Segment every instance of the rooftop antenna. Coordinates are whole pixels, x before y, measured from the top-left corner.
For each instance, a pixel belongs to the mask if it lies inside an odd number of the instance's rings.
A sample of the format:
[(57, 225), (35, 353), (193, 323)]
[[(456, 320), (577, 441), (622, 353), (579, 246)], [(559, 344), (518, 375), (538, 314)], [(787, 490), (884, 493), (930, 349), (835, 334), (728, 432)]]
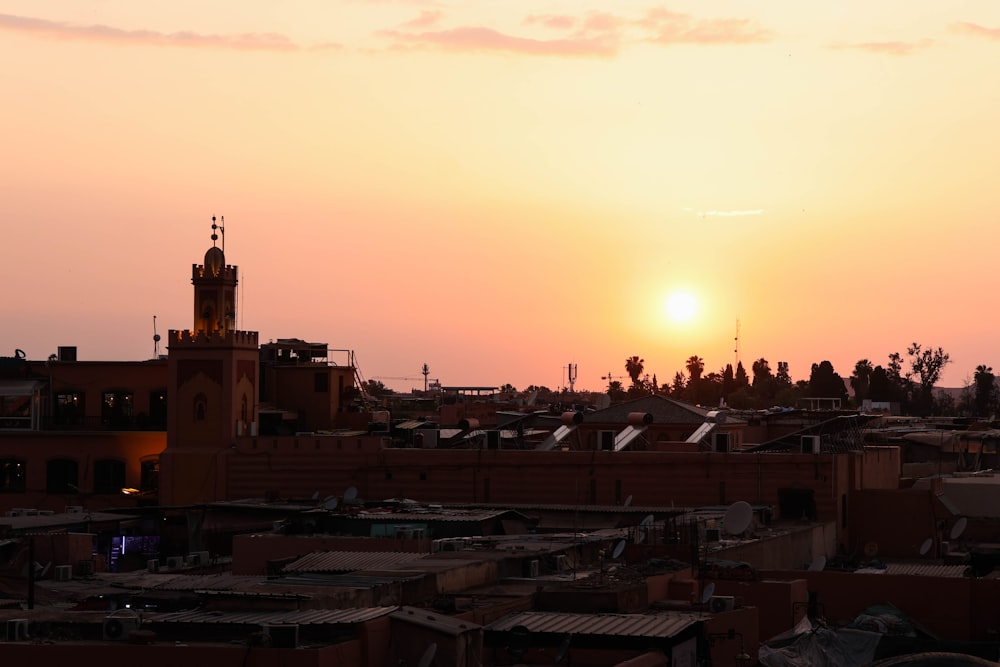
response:
[(157, 317), (155, 314), (153, 317), (153, 329), (154, 333), (153, 337), (154, 347), (154, 359), (159, 359), (159, 343), (161, 339), (160, 335), (157, 332), (156, 321)]
[(424, 377), (424, 392), (428, 392), (428, 383), (429, 367), (427, 363), (424, 363), (421, 372)]
[(574, 390), (574, 385), (577, 378), (577, 365), (572, 362), (568, 364), (568, 377), (569, 391), (572, 393)]

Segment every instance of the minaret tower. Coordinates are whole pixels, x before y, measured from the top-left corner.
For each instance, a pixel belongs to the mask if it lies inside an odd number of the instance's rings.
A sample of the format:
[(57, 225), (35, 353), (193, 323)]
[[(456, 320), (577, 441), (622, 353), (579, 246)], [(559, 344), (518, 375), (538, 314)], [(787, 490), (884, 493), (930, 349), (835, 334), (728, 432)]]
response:
[[(236, 330), (237, 266), (226, 265), (224, 251), (224, 230), (212, 217), (212, 246), (206, 251), (204, 265), (193, 265), (194, 313), (192, 330), (170, 330), (168, 337), (168, 395), (167, 446), (160, 458), (160, 500), (165, 504), (187, 504), (225, 499), (227, 484), (225, 460), (236, 439), (256, 433), (259, 362), (258, 332)], [(217, 247), (221, 232), (223, 248)]]
[[(192, 282), (194, 286), (194, 314), (192, 331), (197, 334), (202, 333), (209, 335), (218, 334), (224, 335), (236, 329), (236, 292), (238, 281), (238, 270), (236, 266), (226, 266), (224, 250), (225, 242), (224, 217), (221, 219), (222, 225), (217, 225), (215, 216), (212, 216), (212, 247), (206, 252), (203, 265), (192, 265)], [(220, 232), (222, 239), (222, 248), (217, 247)]]

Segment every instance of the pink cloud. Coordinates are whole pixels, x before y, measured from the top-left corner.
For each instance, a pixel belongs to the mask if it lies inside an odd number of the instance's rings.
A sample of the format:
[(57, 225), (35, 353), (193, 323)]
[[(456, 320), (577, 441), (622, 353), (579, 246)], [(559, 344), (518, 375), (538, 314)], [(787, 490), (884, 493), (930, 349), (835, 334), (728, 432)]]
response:
[(910, 55), (920, 50), (928, 48), (933, 44), (933, 40), (928, 39), (924, 39), (917, 42), (901, 42), (897, 41), (877, 42), (853, 43), (837, 43), (832, 45), (832, 48), (841, 49), (859, 50), (871, 53), (896, 56), (905, 56)]
[(540, 25), (547, 28), (568, 30), (574, 27), (577, 21), (575, 17), (567, 15), (530, 15), (523, 20), (524, 25)]
[(758, 43), (770, 41), (773, 37), (772, 33), (758, 25), (756, 21), (745, 19), (726, 18), (720, 19), (699, 19), (687, 14), (674, 12), (661, 7), (648, 10), (643, 18), (634, 23), (648, 34), (646, 40), (660, 44), (699, 44), (706, 45)]
[(949, 27), (953, 32), (996, 40), (1000, 40), (1000, 28), (990, 28), (976, 24), (967, 22), (953, 24)]
[(609, 57), (616, 53), (619, 45), (615, 40), (601, 37), (542, 40), (511, 36), (486, 27), (464, 27), (440, 31), (416, 33), (406, 33), (395, 31), (387, 31), (382, 34), (395, 40), (397, 46), (410, 48), (435, 47), (449, 51), (462, 52), (503, 52), (533, 55)]
[(417, 18), (402, 24), (402, 27), (413, 28), (426, 28), (438, 23), (443, 16), (443, 12), (439, 11), (423, 10)]
[(126, 30), (100, 25), (85, 26), (34, 18), (0, 14), (0, 30), (38, 34), (49, 38), (94, 41), (109, 43), (186, 47), (204, 47), (247, 50), (291, 51), (300, 48), (286, 36), (275, 33), (263, 33), (228, 35), (206, 35), (187, 31), (172, 33), (164, 33), (146, 30)]

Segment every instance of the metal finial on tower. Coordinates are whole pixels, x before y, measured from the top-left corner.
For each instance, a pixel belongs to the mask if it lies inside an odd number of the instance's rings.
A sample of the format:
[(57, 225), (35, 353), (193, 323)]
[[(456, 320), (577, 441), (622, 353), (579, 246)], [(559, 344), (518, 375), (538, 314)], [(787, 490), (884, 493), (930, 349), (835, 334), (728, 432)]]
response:
[[(738, 367), (740, 362), (739, 355), (739, 346), (740, 326), (740, 322), (738, 318), (736, 321), (736, 334), (734, 339), (735, 343), (734, 353), (735, 355), (736, 367)], [(735, 372), (735, 366), (734, 369)]]
[(154, 359), (159, 359), (159, 343), (161, 339), (160, 335), (157, 333), (156, 322), (156, 314), (153, 317), (153, 329), (154, 333), (153, 337), (154, 345)]
[(212, 227), (211, 225), (212, 231), (211, 239), (213, 242), (213, 246), (214, 248), (218, 239), (218, 235), (215, 231), (219, 228), (216, 223), (216, 217), (212, 215)]

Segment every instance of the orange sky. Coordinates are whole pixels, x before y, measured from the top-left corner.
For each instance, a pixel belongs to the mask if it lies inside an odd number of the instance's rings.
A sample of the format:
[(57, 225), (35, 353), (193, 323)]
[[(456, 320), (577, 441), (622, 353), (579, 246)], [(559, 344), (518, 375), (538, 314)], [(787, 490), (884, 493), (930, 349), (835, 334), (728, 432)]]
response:
[[(578, 388), (602, 389), (604, 374), (625, 375), (624, 359), (638, 354), (663, 384), (695, 353), (714, 371), (733, 361), (737, 319), (742, 360), (788, 361), (793, 379), (808, 379), (810, 365), (828, 358), (845, 378), (860, 357), (879, 364), (914, 340), (952, 355), (942, 384), (961, 387), (982, 362), (1000, 369), (992, 252), (998, 242), (996, 179), (1000, 171), (999, 3), (985, 0), (956, 3), (905, 1), (814, 3), (775, 0), (666, 2), (553, 0), (454, 3), (411, 0), (180, 2), (2, 0), (0, 7), (0, 87), (4, 100), (0, 169), (4, 296), (0, 354), (45, 358), (60, 345), (77, 345), (81, 359), (143, 359), (152, 356), (152, 315), (161, 332), (191, 326), (190, 268), (209, 246), (211, 215), (225, 215), (227, 260), (241, 269), (240, 326), (270, 338), (296, 337), (354, 350), (365, 377), (419, 377), (423, 362), (444, 385), (563, 385), (566, 363), (578, 364)], [(686, 324), (663, 316), (665, 298), (681, 288), (696, 296), (700, 311)]]

